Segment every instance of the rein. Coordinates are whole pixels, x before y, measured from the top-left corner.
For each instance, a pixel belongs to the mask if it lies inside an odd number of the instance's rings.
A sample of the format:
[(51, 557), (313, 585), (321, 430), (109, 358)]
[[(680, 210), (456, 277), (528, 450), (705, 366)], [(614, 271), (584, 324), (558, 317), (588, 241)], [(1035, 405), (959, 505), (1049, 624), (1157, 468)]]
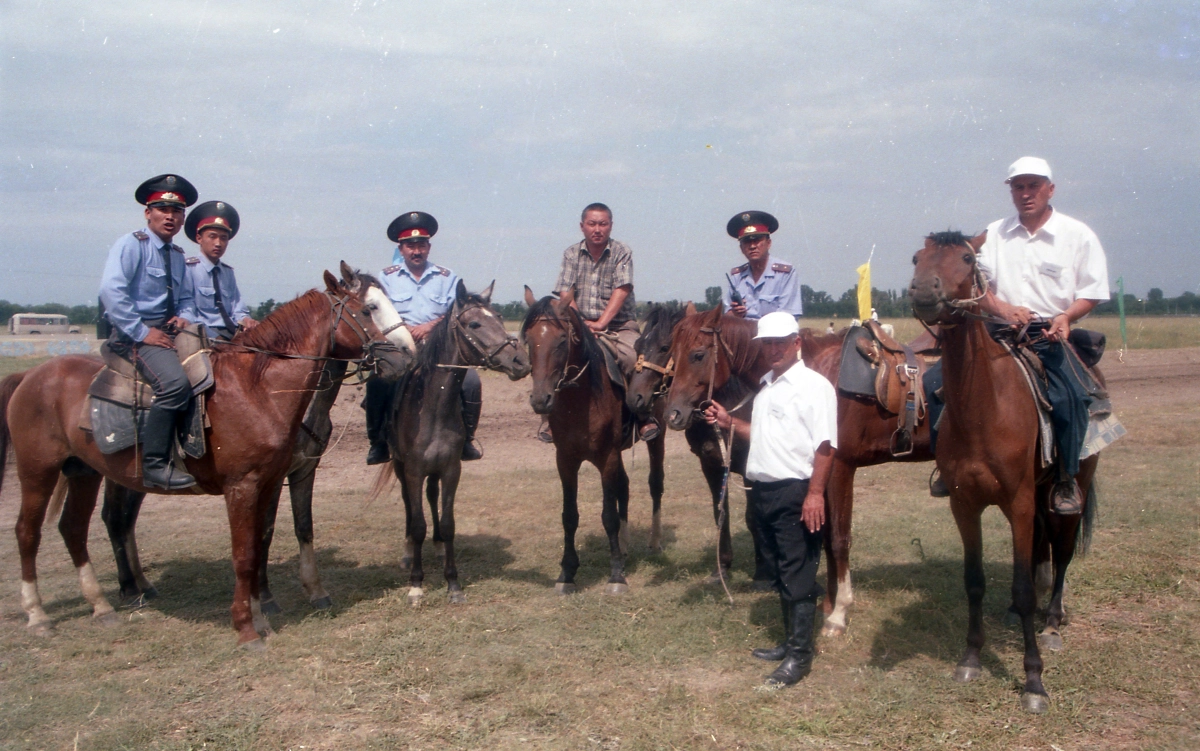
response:
[[(563, 388), (575, 387), (579, 385), (579, 381), (588, 369), (591, 362), (587, 362), (581, 367), (570, 364), (572, 345), (579, 341), (579, 336), (573, 327), (567, 326), (560, 319), (544, 316), (530, 321), (530, 326), (535, 323), (542, 322), (551, 323), (564, 332), (567, 342), (567, 363), (563, 369), (563, 374), (556, 383), (553, 392), (558, 394)], [(571, 374), (572, 367), (576, 373)]]
[[(976, 260), (973, 265), (971, 296), (967, 298), (948, 298), (944, 296), (937, 302), (952, 308), (951, 314), (964, 318), (1002, 326), (1016, 326), (1015, 322), (990, 314), (976, 312), (977, 304), (987, 295), (988, 285), (981, 268)], [(933, 330), (930, 325), (914, 314), (918, 321), (940, 346), (942, 341), (941, 333)], [(1018, 342), (1025, 339), (1030, 324), (1026, 324), (1015, 337)], [(953, 328), (959, 325), (958, 323), (936, 323), (941, 328)], [(977, 251), (966, 242), (961, 245), (966, 248), (975, 256)]]

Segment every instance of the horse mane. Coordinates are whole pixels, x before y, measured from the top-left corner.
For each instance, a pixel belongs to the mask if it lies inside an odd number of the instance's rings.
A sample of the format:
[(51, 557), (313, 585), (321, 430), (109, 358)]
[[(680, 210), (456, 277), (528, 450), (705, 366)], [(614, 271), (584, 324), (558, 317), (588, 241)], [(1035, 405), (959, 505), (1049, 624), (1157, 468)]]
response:
[(579, 336), (583, 352), (589, 372), (589, 381), (595, 394), (600, 392), (607, 377), (607, 368), (600, 343), (583, 321), (582, 317), (575, 308), (567, 308), (567, 315), (571, 318), (565, 319), (556, 312), (554, 305), (556, 299), (549, 295), (542, 298), (529, 308), (520, 330), (520, 334), (523, 340), (529, 327), (538, 319), (545, 318), (558, 323), (568, 329), (573, 328)]
[(681, 308), (657, 304), (651, 304), (643, 321), (643, 336), (639, 337), (635, 345), (635, 353), (644, 354), (645, 340), (645, 334), (663, 328), (669, 333), (684, 318), (686, 311)]
[[(235, 338), (235, 342), (218, 342), (214, 344), (212, 354), (215, 369), (225, 353), (239, 354), (245, 352), (236, 345), (253, 347), (277, 353), (296, 352), (311, 333), (312, 314), (328, 305), (324, 291), (312, 289), (278, 308), (252, 329), (242, 331)], [(257, 353), (251, 368), (251, 383), (259, 382), (273, 358), (270, 354)]]
[(935, 232), (928, 235), (926, 239), (939, 246), (969, 245), (969, 242), (972, 238), (965, 235), (960, 231), (954, 230), (947, 230), (940, 232)]

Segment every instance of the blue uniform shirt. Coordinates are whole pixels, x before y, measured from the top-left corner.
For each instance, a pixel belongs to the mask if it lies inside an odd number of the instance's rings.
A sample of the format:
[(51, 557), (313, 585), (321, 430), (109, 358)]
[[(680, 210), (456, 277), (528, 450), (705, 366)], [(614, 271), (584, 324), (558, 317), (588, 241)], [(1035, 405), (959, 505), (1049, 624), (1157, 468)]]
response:
[(427, 262), (419, 279), (414, 277), (401, 258), (397, 263), (384, 269), (380, 281), (384, 291), (395, 306), (397, 312), (407, 324), (416, 325), (427, 323), (444, 315), (451, 307), (455, 300), (458, 276), (450, 270)]
[[(167, 243), (148, 230), (140, 230), (120, 237), (110, 250), (105, 266), (101, 283), (100, 298), (104, 304), (107, 316), (115, 327), (135, 341), (143, 341), (150, 331), (143, 321), (166, 318), (167, 272), (160, 249)], [(195, 309), (191, 279), (185, 271), (185, 258), (181, 248), (171, 245), (169, 272), (173, 281), (175, 314), (191, 322), (197, 321), (199, 315)]]
[[(194, 304), (199, 317), (195, 322), (202, 323), (210, 329), (227, 327), (217, 308), (212, 273), (215, 266), (206, 256), (188, 257), (186, 268), (194, 289)], [(222, 303), (227, 313), (236, 325), (251, 315), (249, 309), (242, 299), (232, 267), (220, 260), (220, 272), (218, 276)]]
[[(771, 312), (782, 311), (798, 316), (802, 315), (802, 301), (799, 282), (792, 264), (775, 260), (769, 264), (756, 283), (753, 278), (749, 263), (733, 268), (729, 275), (746, 308), (745, 318), (750, 319), (758, 319)], [(727, 311), (731, 305), (731, 291), (727, 282), (723, 287), (722, 298)]]

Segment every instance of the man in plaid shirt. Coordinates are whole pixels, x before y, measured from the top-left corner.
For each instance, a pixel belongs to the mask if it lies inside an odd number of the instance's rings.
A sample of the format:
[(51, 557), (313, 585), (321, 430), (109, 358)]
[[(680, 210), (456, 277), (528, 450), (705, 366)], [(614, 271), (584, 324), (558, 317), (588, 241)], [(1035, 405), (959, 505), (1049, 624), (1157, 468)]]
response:
[[(636, 362), (635, 344), (640, 334), (635, 313), (635, 300), (633, 290), (633, 261), (631, 249), (620, 241), (611, 239), (612, 212), (604, 203), (592, 203), (583, 209), (580, 226), (585, 239), (565, 249), (555, 289), (556, 293), (561, 294), (573, 286), (575, 290), (573, 306), (579, 310), (587, 325), (615, 356), (627, 382)], [(652, 420), (640, 429), (642, 440), (651, 440), (659, 434), (658, 425)]]

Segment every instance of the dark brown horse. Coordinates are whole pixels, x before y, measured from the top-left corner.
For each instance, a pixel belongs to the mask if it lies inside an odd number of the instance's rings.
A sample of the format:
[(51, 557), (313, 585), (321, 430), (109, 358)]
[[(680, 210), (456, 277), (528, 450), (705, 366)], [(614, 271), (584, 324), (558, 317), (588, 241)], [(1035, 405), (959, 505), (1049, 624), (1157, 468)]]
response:
[[(728, 407), (739, 404), (758, 389), (767, 365), (759, 359), (754, 335), (757, 323), (721, 313), (721, 308), (685, 317), (675, 328), (669, 357), (673, 358), (674, 376), (667, 399), (667, 425), (687, 431), (689, 445), (699, 458), (712, 495), (715, 515), (719, 516), (717, 505), (723, 472), (715, 431), (701, 420), (694, 419), (694, 410), (705, 398), (713, 398)], [(838, 635), (846, 631), (848, 611), (853, 602), (849, 563), (854, 479), (857, 468), (895, 461), (930, 461), (928, 421), (917, 424), (910, 456), (894, 458), (889, 447), (900, 417), (889, 414), (873, 401), (855, 399), (838, 392), (838, 442), (832, 473), (826, 490), (828, 526), (825, 538), (827, 565), (827, 595), (824, 601), (825, 618), (824, 635)], [(801, 328), (801, 355), (806, 365), (837, 385), (842, 346), (848, 330), (823, 336)], [(733, 562), (727, 521), (720, 533), (717, 564), (727, 569)], [(748, 445), (737, 439), (732, 443), (731, 472), (743, 473)], [(765, 570), (758, 542), (755, 536), (755, 581), (770, 581), (772, 573)], [(756, 532), (748, 505), (745, 520), (753, 536)], [(746, 401), (741, 417), (747, 418), (753, 403)]]
[[(410, 368), (411, 358), (390, 345), (364, 309), (367, 285), (342, 286), (326, 271), (326, 290), (313, 290), (282, 307), (235, 344), (219, 345), (213, 353), (214, 387), (207, 401), (211, 430), (206, 431), (208, 451), (200, 460), (186, 459), (187, 470), (198, 479), (198, 492), (225, 495), (230, 527), (236, 584), (231, 612), (239, 643), (262, 648), (261, 634), (270, 631), (259, 605), (258, 573), (267, 508), (291, 462), (292, 445), (326, 358), (370, 358), (394, 378)], [(140, 492), (149, 492), (141, 483), (136, 447), (109, 455), (99, 452), (91, 433), (78, 428), (89, 384), (102, 363), (96, 358), (64, 355), (29, 371), (0, 408), (0, 473), (9, 442), (13, 449), (23, 497), (16, 530), (22, 565), (21, 599), (32, 629), (45, 632), (52, 623), (42, 607), (37, 585), (36, 558), (47, 504), (61, 473), (67, 476), (68, 490), (59, 528), (80, 577), (82, 589), (97, 618), (112, 620), (113, 609), (100, 589), (87, 552), (87, 532), (102, 476)], [(342, 273), (355, 278), (345, 266)]]
[(609, 541), (611, 570), (605, 592), (618, 595), (629, 590), (624, 573), (624, 542), (621, 534), (628, 520), (629, 480), (622, 461), (624, 396), (611, 383), (600, 344), (576, 309), (571, 306), (573, 290), (566, 291), (559, 300), (549, 296), (537, 301), (527, 286), (525, 292), (529, 310), (520, 331), (528, 349), (532, 370), (531, 406), (536, 414), (547, 415), (554, 438), (557, 466), (563, 490), (564, 551), (555, 590), (561, 594), (574, 592), (579, 560), (574, 541), (579, 519), (577, 499), (579, 469), (584, 460), (593, 464), (600, 473), (603, 492), (602, 523)]
[[(955, 232), (932, 234), (914, 257), (915, 270), (910, 290), (915, 315), (927, 325), (938, 325), (941, 332), (943, 379), (946, 408), (939, 432), (937, 465), (950, 492), (950, 506), (962, 538), (964, 550), (964, 577), (969, 605), (967, 649), (955, 672), (956, 681), (968, 682), (981, 674), (980, 653), (984, 643), (982, 604), (985, 588), (980, 517), (986, 506), (996, 505), (1010, 522), (1013, 545), (1013, 606), (1020, 617), (1025, 647), (1022, 704), (1027, 711), (1038, 713), (1047, 710), (1049, 700), (1041, 678), (1043, 665), (1034, 624), (1036, 601), (1034, 582), (1035, 551), (1039, 525), (1052, 550), (1055, 579), (1045, 634), (1055, 638), (1062, 616), (1062, 589), (1066, 571), (1075, 551), (1077, 532), (1090, 521), (1090, 514), (1065, 516), (1051, 513), (1048, 497), (1054, 475), (1039, 471), (1038, 420), (1035, 401), (1013, 355), (989, 333), (977, 302), (987, 290), (975, 256), (985, 236), (970, 240)], [(1082, 460), (1077, 478), (1088, 506), (1094, 508), (1093, 480), (1098, 456)]]
[[(481, 367), (506, 373), (514, 381), (530, 373), (527, 355), (505, 331), (503, 320), (489, 308), (493, 285), (478, 295), (469, 294), (460, 279), (452, 307), (429, 334), (420, 351), (416, 368), (404, 379), (393, 398), (388, 437), (394, 475), (400, 481), (406, 512), (406, 553), (403, 560), (410, 568), (409, 604), (419, 605), (424, 595), (423, 544), (428, 531), (421, 498), (425, 496), (430, 507), (434, 544), (443, 548), (445, 576), (450, 603), (465, 602), (456, 567), (454, 502), (461, 471), (461, 459), (466, 433), (462, 417), (462, 388), (468, 367)], [(382, 491), (389, 467), (381, 468), (381, 481), (376, 483), (375, 495)], [(439, 485), (442, 506), (439, 513)]]

